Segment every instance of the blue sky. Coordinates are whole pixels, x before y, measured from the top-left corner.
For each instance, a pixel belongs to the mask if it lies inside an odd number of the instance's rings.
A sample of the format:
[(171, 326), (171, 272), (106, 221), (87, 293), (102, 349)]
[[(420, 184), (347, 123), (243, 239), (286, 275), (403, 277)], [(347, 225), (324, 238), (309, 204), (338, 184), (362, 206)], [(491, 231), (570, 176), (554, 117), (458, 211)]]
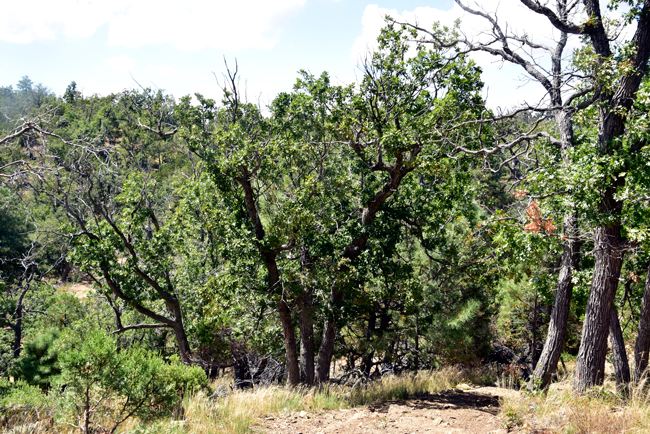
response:
[[(277, 92), (290, 90), (299, 69), (307, 69), (316, 75), (325, 70), (341, 83), (352, 83), (358, 74), (357, 61), (372, 43), (382, 24), (385, 13), (428, 26), (435, 20), (449, 23), (462, 14), (452, 0), (355, 1), (351, 0), (250, 0), (237, 2), (220, 0), (124, 0), (102, 1), (84, 0), (23, 0), (4, 5), (0, 21), (0, 86), (15, 84), (24, 74), (61, 94), (73, 79), (84, 94), (116, 92), (141, 85), (161, 88), (177, 97), (196, 92), (218, 99), (220, 94), (213, 72), (220, 78), (224, 70), (224, 56), (231, 66), (237, 58), (241, 79), (249, 100), (267, 104)], [(520, 87), (522, 73), (519, 69), (498, 64), (487, 56), (477, 56), (476, 60), (484, 69), (490, 106), (505, 106), (541, 98), (540, 89), (532, 84)], [(486, 0), (479, 3), (491, 12), (497, 10), (512, 26), (521, 25), (524, 32), (551, 35), (551, 30), (533, 16), (526, 18), (517, 0)], [(463, 17), (464, 29), (477, 35), (483, 24), (470, 17)]]

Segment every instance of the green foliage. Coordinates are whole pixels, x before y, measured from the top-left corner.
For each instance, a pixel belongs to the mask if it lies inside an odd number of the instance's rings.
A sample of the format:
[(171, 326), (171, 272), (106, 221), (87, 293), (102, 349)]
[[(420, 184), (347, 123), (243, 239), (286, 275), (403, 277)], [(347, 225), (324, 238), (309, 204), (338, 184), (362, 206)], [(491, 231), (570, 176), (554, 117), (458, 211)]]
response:
[(46, 408), (53, 405), (53, 394), (49, 395), (44, 393), (38, 386), (32, 385), (20, 380), (11, 383), (8, 379), (4, 377), (0, 379), (0, 408), (16, 407)]
[[(152, 352), (140, 347), (135, 347), (119, 351), (114, 337), (98, 329), (84, 330), (76, 329), (65, 331), (56, 345), (60, 354), (61, 374), (57, 382), (66, 388), (62, 398), (65, 411), (62, 417), (76, 419), (81, 429), (87, 432), (91, 424), (102, 426), (112, 431), (129, 417), (136, 416), (144, 420), (153, 419), (169, 415), (185, 394), (191, 394), (207, 386), (207, 379), (202, 369), (183, 365), (176, 358), (167, 362)], [(89, 408), (93, 414), (88, 413)]]
[(46, 390), (50, 388), (55, 376), (60, 373), (58, 358), (59, 354), (55, 342), (59, 338), (60, 332), (57, 328), (53, 328), (39, 332), (29, 341), (24, 344), (21, 356), (16, 363), (11, 373), (17, 378), (25, 380), (28, 384), (41, 387)]
[(9, 382), (7, 378), (0, 377), (0, 408), (1, 418), (3, 426), (8, 432), (12, 432), (12, 427), (16, 427), (13, 432), (23, 429), (30, 424), (40, 421), (53, 414), (55, 406), (55, 397), (56, 393), (45, 394), (39, 387), (30, 385), (23, 381)]

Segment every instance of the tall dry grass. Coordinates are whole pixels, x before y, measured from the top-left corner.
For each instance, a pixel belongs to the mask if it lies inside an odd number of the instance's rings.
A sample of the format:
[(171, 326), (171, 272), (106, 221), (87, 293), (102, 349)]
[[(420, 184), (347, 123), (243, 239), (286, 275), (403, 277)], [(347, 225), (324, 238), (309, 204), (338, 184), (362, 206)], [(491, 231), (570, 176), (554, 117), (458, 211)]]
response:
[(545, 394), (522, 393), (517, 396), (504, 397), (501, 401), (500, 417), (507, 428), (523, 428), (524, 432), (537, 433), (598, 434), (650, 433), (650, 384), (644, 382), (631, 388), (628, 395), (617, 393), (614, 381), (607, 381), (603, 386), (597, 387), (582, 395), (574, 394), (572, 390), (573, 371), (563, 373), (559, 381), (551, 386)]
[[(304, 412), (317, 413), (325, 410), (346, 408), (394, 399), (402, 399), (425, 392), (434, 393), (451, 388), (460, 383), (482, 384), (486, 382), (494, 382), (494, 377), (487, 371), (466, 371), (450, 368), (423, 372), (413, 375), (389, 376), (364, 384), (358, 384), (353, 387), (333, 385), (316, 388), (290, 388), (279, 386), (262, 387), (244, 391), (231, 391), (223, 397), (211, 399), (204, 394), (198, 394), (184, 400), (184, 414), (182, 420), (163, 420), (152, 423), (135, 419), (127, 421), (121, 428), (120, 432), (138, 434), (160, 433), (165, 434), (242, 434), (251, 432), (267, 417)], [(215, 381), (215, 387), (224, 379)]]

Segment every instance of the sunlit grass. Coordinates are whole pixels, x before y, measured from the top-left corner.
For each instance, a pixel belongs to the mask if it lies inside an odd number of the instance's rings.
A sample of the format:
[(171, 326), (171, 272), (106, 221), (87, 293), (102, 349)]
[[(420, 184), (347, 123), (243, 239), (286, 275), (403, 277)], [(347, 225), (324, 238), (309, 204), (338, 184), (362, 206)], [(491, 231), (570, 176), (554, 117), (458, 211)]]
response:
[(291, 388), (280, 386), (261, 387), (245, 391), (231, 391), (225, 396), (215, 399), (209, 399), (205, 394), (199, 394), (185, 400), (184, 405), (185, 412), (183, 421), (161, 421), (151, 426), (135, 421), (124, 427), (122, 432), (143, 433), (191, 433), (204, 434), (249, 433), (267, 417), (296, 414), (302, 412), (316, 413), (327, 410), (347, 408), (395, 399), (404, 399), (423, 392), (436, 393), (453, 387), (462, 382), (480, 384), (495, 380), (483, 371), (464, 371), (452, 368), (446, 368), (438, 371), (424, 371), (414, 375), (389, 376), (364, 384), (359, 384), (354, 387), (333, 385), (328, 385), (317, 388)]
[(567, 363), (568, 372), (562, 372), (560, 380), (551, 386), (546, 394), (521, 393), (520, 395), (506, 397), (501, 400), (500, 417), (507, 428), (523, 427), (525, 432), (548, 433), (589, 434), (650, 433), (650, 390), (645, 382), (632, 388), (629, 396), (617, 395), (615, 385), (611, 380), (581, 396), (572, 392), (572, 387), (574, 363), (570, 365)]

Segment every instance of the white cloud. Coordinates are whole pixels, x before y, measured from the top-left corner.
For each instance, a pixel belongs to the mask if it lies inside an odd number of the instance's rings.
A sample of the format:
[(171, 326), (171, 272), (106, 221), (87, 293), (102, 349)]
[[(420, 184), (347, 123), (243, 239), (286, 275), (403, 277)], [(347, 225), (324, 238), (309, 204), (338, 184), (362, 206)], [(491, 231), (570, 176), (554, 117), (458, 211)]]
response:
[(136, 61), (128, 56), (123, 55), (121, 56), (113, 57), (106, 59), (104, 63), (111, 68), (119, 71), (130, 72), (136, 64)]
[(60, 0), (55, 1), (31, 0), (8, 2), (3, 7), (3, 12), (0, 16), (0, 40), (16, 43), (27, 43), (43, 40), (52, 40), (62, 35), (72, 37), (90, 37), (101, 25), (108, 24), (108, 43), (113, 46), (136, 47), (151, 44), (167, 44), (183, 50), (199, 50), (206, 47), (236, 50), (246, 48), (272, 48), (276, 42), (284, 22), (303, 7), (307, 0), (186, 0), (182, 2), (175, 0)]
[(160, 65), (150, 65), (152, 64), (148, 65), (148, 71), (158, 75), (166, 76), (170, 76), (175, 74), (176, 73), (176, 69), (171, 66), (166, 64)]
[(0, 19), (0, 39), (6, 41), (14, 43), (30, 43), (36, 41), (55, 39), (61, 35), (73, 37), (90, 37), (98, 27), (107, 22), (127, 5), (128, 0), (59, 0), (55, 1), (33, 0), (4, 2)]
[[(397, 12), (398, 10), (381, 8), (376, 5), (367, 5), (362, 18), (363, 32), (356, 40), (351, 49), (351, 56), (358, 62), (368, 51), (376, 46), (375, 40), (384, 24), (384, 16), (389, 15), (397, 21), (415, 23), (426, 29), (432, 28), (434, 22), (438, 21), (443, 25), (453, 26), (455, 19), (461, 19), (460, 29), (467, 37), (475, 41), (485, 41), (487, 37), (486, 32), (492, 29), (486, 19), (466, 13), (455, 3), (452, 9), (445, 11), (429, 7), (419, 7), (412, 11)], [(485, 53), (473, 53), (472, 57), (483, 69), (482, 77), (486, 85), (486, 93), (488, 97), (488, 104), (493, 107), (507, 107), (525, 102), (534, 103), (539, 101), (545, 93), (542, 87), (536, 83), (527, 83), (525, 71), (521, 67), (497, 61), (495, 57)], [(551, 45), (559, 34), (546, 19), (530, 11), (517, 0), (482, 0), (478, 6), (474, 3), (472, 8), (481, 9), (492, 14), (497, 13), (499, 23), (505, 28), (506, 24), (509, 31), (522, 35), (526, 34), (534, 41)], [(565, 53), (569, 56), (574, 48), (580, 43), (577, 37), (571, 37)], [(542, 66), (549, 65), (541, 52), (535, 51), (532, 56), (540, 60)]]

